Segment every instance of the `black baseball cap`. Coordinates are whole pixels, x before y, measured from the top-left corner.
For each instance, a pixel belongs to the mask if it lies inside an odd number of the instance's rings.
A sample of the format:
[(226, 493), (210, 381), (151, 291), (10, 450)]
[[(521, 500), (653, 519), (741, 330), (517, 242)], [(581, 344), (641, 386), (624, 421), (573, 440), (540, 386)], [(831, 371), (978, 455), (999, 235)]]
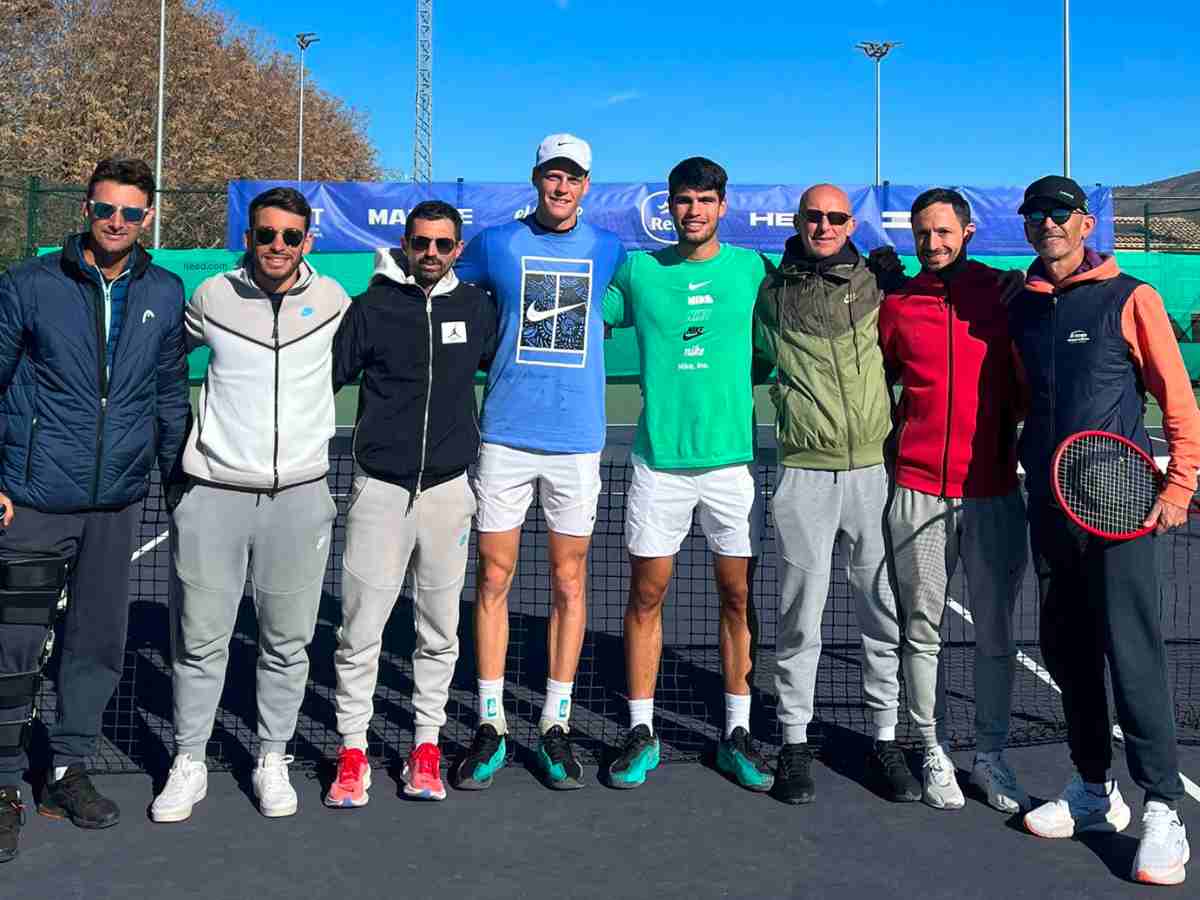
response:
[(1020, 216), (1036, 208), (1058, 207), (1088, 212), (1088, 200), (1086, 194), (1076, 181), (1068, 177), (1048, 175), (1033, 182), (1025, 191), (1023, 202), (1017, 211)]

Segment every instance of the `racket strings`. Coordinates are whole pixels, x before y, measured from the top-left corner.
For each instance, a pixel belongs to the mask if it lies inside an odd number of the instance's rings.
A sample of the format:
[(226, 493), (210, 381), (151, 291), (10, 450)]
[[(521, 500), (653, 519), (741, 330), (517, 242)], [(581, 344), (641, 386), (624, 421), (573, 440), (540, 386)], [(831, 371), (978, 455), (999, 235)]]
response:
[(1158, 496), (1158, 477), (1142, 456), (1121, 442), (1099, 435), (1088, 435), (1072, 442), (1065, 448), (1058, 465), (1059, 486), (1065, 504), (1089, 527), (1112, 534), (1128, 534), (1139, 530)]

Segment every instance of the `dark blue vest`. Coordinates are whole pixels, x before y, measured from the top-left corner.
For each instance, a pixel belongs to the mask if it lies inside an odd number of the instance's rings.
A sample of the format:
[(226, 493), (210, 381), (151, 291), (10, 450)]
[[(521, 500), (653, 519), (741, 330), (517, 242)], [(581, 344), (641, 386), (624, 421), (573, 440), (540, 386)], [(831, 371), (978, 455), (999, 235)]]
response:
[(1043, 500), (1051, 497), (1050, 464), (1054, 451), (1065, 438), (1078, 431), (1094, 429), (1113, 432), (1128, 438), (1150, 453), (1151, 444), (1143, 423), (1145, 390), (1121, 330), (1121, 315), (1126, 303), (1141, 281), (1122, 274), (1110, 279), (1083, 282), (1052, 294), (1024, 291), (1010, 306), (1010, 330), (1029, 379), (1031, 402), (1018, 446), (1018, 455), (1026, 474), (1025, 485), (1032, 499)]

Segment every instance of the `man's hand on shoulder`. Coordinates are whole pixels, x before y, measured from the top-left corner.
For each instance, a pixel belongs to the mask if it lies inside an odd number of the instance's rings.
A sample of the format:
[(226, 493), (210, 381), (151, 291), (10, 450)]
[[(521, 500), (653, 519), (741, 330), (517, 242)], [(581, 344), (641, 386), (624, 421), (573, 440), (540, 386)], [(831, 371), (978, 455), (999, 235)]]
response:
[(12, 501), (7, 495), (0, 493), (0, 510), (2, 510), (2, 515), (0, 515), (0, 527), (6, 528), (10, 526), (15, 514), (14, 505)]
[(906, 277), (903, 264), (893, 247), (889, 245), (884, 245), (871, 250), (866, 261), (869, 269), (876, 277), (882, 289), (886, 291), (893, 290), (903, 283)]
[(1000, 295), (1002, 304), (1007, 307), (1025, 289), (1025, 273), (1019, 270), (1009, 270), (1001, 273), (999, 278), (1000, 286)]

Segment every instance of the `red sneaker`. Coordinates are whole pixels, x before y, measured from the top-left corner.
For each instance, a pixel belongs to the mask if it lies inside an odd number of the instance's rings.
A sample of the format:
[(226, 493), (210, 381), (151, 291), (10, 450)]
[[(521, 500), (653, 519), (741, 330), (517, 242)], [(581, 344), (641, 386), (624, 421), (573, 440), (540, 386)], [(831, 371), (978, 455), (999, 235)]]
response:
[(368, 789), (371, 783), (369, 762), (364, 752), (356, 748), (343, 748), (339, 753), (336, 777), (324, 800), (326, 806), (338, 808), (349, 808), (365, 806), (369, 800)]
[(440, 771), (441, 755), (437, 746), (430, 743), (423, 743), (413, 749), (405, 765), (401, 776), (405, 784), (403, 792), (406, 796), (429, 800), (445, 800), (446, 794)]

